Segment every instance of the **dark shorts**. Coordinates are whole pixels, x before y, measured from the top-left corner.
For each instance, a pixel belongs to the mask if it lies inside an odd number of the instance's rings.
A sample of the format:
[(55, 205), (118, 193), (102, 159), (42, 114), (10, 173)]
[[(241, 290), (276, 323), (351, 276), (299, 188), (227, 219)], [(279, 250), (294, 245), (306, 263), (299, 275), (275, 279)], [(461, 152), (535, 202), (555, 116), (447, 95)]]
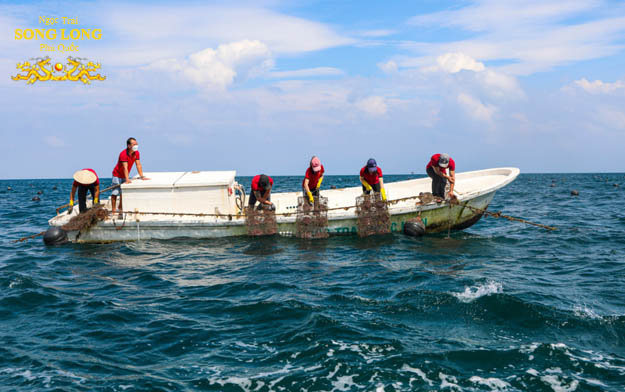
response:
[[(319, 190), (318, 188), (316, 189), (310, 189), (311, 194), (312, 192), (313, 197), (318, 197), (319, 195)], [(308, 201), (308, 196), (305, 190), (303, 188), (303, 195), (306, 201), (307, 199)]]
[[(256, 192), (259, 192), (257, 191), (252, 191), (249, 197), (249, 201), (248, 205), (251, 207), (253, 207), (257, 201)], [(268, 199), (270, 202), (271, 198), (271, 194), (270, 193)]]
[[(381, 190), (380, 184), (379, 182), (375, 184), (370, 184), (372, 188), (372, 190), (379, 193)], [(362, 185), (363, 192), (366, 194), (370, 194), (370, 191), (367, 191), (364, 185)]]
[(438, 197), (445, 198), (445, 190), (447, 182), (447, 179), (437, 174), (432, 167), (428, 167), (426, 171), (428, 175), (432, 180), (432, 194)]
[(95, 184), (92, 184), (87, 186), (85, 185), (79, 185), (77, 191), (78, 195), (79, 207), (79, 212), (82, 213), (88, 210), (87, 205), (86, 207), (87, 195), (87, 191), (91, 192), (92, 198), (95, 199)]

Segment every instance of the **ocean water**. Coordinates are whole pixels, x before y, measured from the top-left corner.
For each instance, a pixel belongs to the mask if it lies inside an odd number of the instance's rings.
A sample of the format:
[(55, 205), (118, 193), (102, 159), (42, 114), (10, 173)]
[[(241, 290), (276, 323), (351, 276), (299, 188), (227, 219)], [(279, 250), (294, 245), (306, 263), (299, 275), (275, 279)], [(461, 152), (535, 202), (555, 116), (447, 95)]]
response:
[[(560, 228), (555, 232), (501, 219), (485, 218), (465, 231), (413, 239), (397, 234), (365, 239), (353, 236), (311, 241), (276, 237), (157, 241), (104, 244), (72, 244), (46, 248), (40, 239), (14, 244), (15, 239), (44, 230), (56, 207), (67, 201), (71, 180), (0, 180), (0, 391), (487, 391), (625, 391), (625, 174), (523, 174), (496, 195), (490, 209)], [(297, 190), (302, 179), (276, 176), (276, 190)], [(356, 177), (327, 177), (323, 186), (355, 184)], [(412, 176), (385, 176), (388, 181)], [(40, 202), (30, 201), (41, 189)], [(569, 195), (574, 188), (580, 196)]]

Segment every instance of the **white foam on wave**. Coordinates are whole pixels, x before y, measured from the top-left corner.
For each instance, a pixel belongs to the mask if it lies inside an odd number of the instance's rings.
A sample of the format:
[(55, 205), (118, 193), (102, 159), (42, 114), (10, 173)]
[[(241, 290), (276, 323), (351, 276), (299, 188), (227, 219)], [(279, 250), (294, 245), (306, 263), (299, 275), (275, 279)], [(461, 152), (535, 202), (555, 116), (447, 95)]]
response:
[(401, 370), (411, 372), (417, 374), (422, 380), (428, 384), (428, 385), (433, 386), (433, 381), (428, 378), (425, 373), (418, 368), (413, 368), (406, 364), (403, 364)]
[(486, 283), (481, 285), (466, 287), (463, 293), (451, 293), (462, 302), (467, 303), (471, 302), (478, 298), (486, 296), (493, 294), (503, 293), (503, 288), (501, 283), (493, 281), (490, 281)]
[(554, 392), (572, 392), (576, 390), (579, 384), (579, 381), (573, 380), (569, 383), (562, 379), (556, 375), (543, 375), (540, 379), (551, 387)]
[(450, 388), (450, 389), (454, 390), (463, 391), (462, 390), (458, 384), (457, 386), (457, 381), (456, 377), (447, 375), (441, 372), (439, 372), (439, 379), (441, 380), (440, 389)]
[(71, 372), (65, 371), (61, 369), (33, 373), (32, 370), (20, 368), (5, 368), (0, 370), (0, 374), (8, 374), (12, 377), (21, 377), (30, 382), (40, 380), (44, 385), (44, 387), (49, 388), (51, 383), (54, 378), (62, 377), (68, 379), (77, 384), (82, 384), (86, 379)]
[(573, 311), (576, 316), (584, 319), (599, 320), (603, 320), (603, 317), (598, 314), (591, 308), (590, 308), (585, 304), (579, 304), (574, 306)]
[(510, 384), (504, 381), (497, 378), (484, 378), (477, 376), (473, 376), (468, 380), (475, 384), (485, 385), (493, 391), (507, 391), (507, 388), (512, 386)]
[(365, 387), (353, 382), (353, 378), (358, 375), (350, 375), (348, 376), (344, 376), (338, 377), (336, 381), (332, 381), (332, 385), (333, 387), (332, 391), (348, 391), (352, 389), (352, 387), (357, 387), (355, 388), (361, 389)]

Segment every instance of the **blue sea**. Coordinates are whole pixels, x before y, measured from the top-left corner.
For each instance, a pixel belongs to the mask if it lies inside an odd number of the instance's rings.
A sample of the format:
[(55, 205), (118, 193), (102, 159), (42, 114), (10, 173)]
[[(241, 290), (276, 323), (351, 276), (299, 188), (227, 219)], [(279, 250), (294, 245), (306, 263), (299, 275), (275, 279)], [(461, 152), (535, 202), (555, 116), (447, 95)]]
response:
[[(366, 238), (347, 236), (311, 241), (277, 237), (155, 241), (102, 244), (72, 244), (47, 248), (40, 238), (23, 243), (13, 243), (18, 238), (45, 230), (57, 207), (67, 202), (72, 180), (0, 180), (0, 391), (553, 391), (625, 391), (625, 174), (523, 174), (496, 194), (490, 209), (559, 228), (554, 232), (502, 219), (484, 218), (465, 231), (411, 238), (398, 234)], [(300, 177), (274, 177), (276, 191), (299, 190)], [(355, 176), (328, 176), (323, 187), (357, 185)], [(384, 176), (387, 182), (416, 176)], [(41, 190), (40, 201), (30, 201)], [(239, 178), (248, 187), (251, 178)]]

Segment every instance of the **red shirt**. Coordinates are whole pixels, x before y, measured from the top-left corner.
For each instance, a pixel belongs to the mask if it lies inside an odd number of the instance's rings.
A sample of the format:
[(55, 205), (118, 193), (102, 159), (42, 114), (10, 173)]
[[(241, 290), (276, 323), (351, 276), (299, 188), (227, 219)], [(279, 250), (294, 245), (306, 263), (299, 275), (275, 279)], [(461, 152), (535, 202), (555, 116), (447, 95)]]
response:
[[(305, 179), (310, 179), (309, 180), (309, 189), (312, 190), (316, 189), (318, 185), (318, 183), (320, 179), (324, 174), (324, 167), (322, 164), (321, 167), (319, 171), (315, 172), (309, 167), (306, 171), (305, 175)], [(303, 187), (305, 180), (301, 183)]]
[[(426, 170), (431, 167), (434, 166), (439, 167), (440, 170), (444, 173), (446, 173), (446, 168), (441, 168), (443, 167), (438, 166), (439, 159), (441, 154), (436, 154), (431, 157), (431, 159), (426, 167)], [(450, 156), (449, 161), (448, 169), (452, 171), (455, 171), (455, 163), (454, 161)]]
[(137, 151), (128, 155), (126, 148), (120, 153), (117, 164), (114, 169), (112, 174), (116, 177), (121, 178), (125, 178), (123, 165), (122, 162), (127, 162), (128, 166), (128, 171), (129, 175), (135, 161), (140, 160), (140, 156), (139, 151)]
[[(257, 175), (253, 178), (252, 183), (252, 191), (258, 191), (264, 193), (266, 190), (259, 185), (260, 175)], [(272, 187), (273, 185), (273, 181), (271, 177), (267, 176), (271, 185)]]
[(365, 165), (360, 171), (360, 176), (370, 185), (376, 184), (379, 183), (379, 179), (383, 177), (382, 171), (379, 166), (378, 168), (377, 166), (377, 172), (370, 173)]
[[(96, 181), (92, 184), (95, 185), (99, 185), (99, 179), (96, 172), (93, 169), (87, 168), (81, 170), (86, 170), (91, 171), (96, 177)], [(84, 185), (74, 180), (73, 185), (73, 186), (77, 186)]]

